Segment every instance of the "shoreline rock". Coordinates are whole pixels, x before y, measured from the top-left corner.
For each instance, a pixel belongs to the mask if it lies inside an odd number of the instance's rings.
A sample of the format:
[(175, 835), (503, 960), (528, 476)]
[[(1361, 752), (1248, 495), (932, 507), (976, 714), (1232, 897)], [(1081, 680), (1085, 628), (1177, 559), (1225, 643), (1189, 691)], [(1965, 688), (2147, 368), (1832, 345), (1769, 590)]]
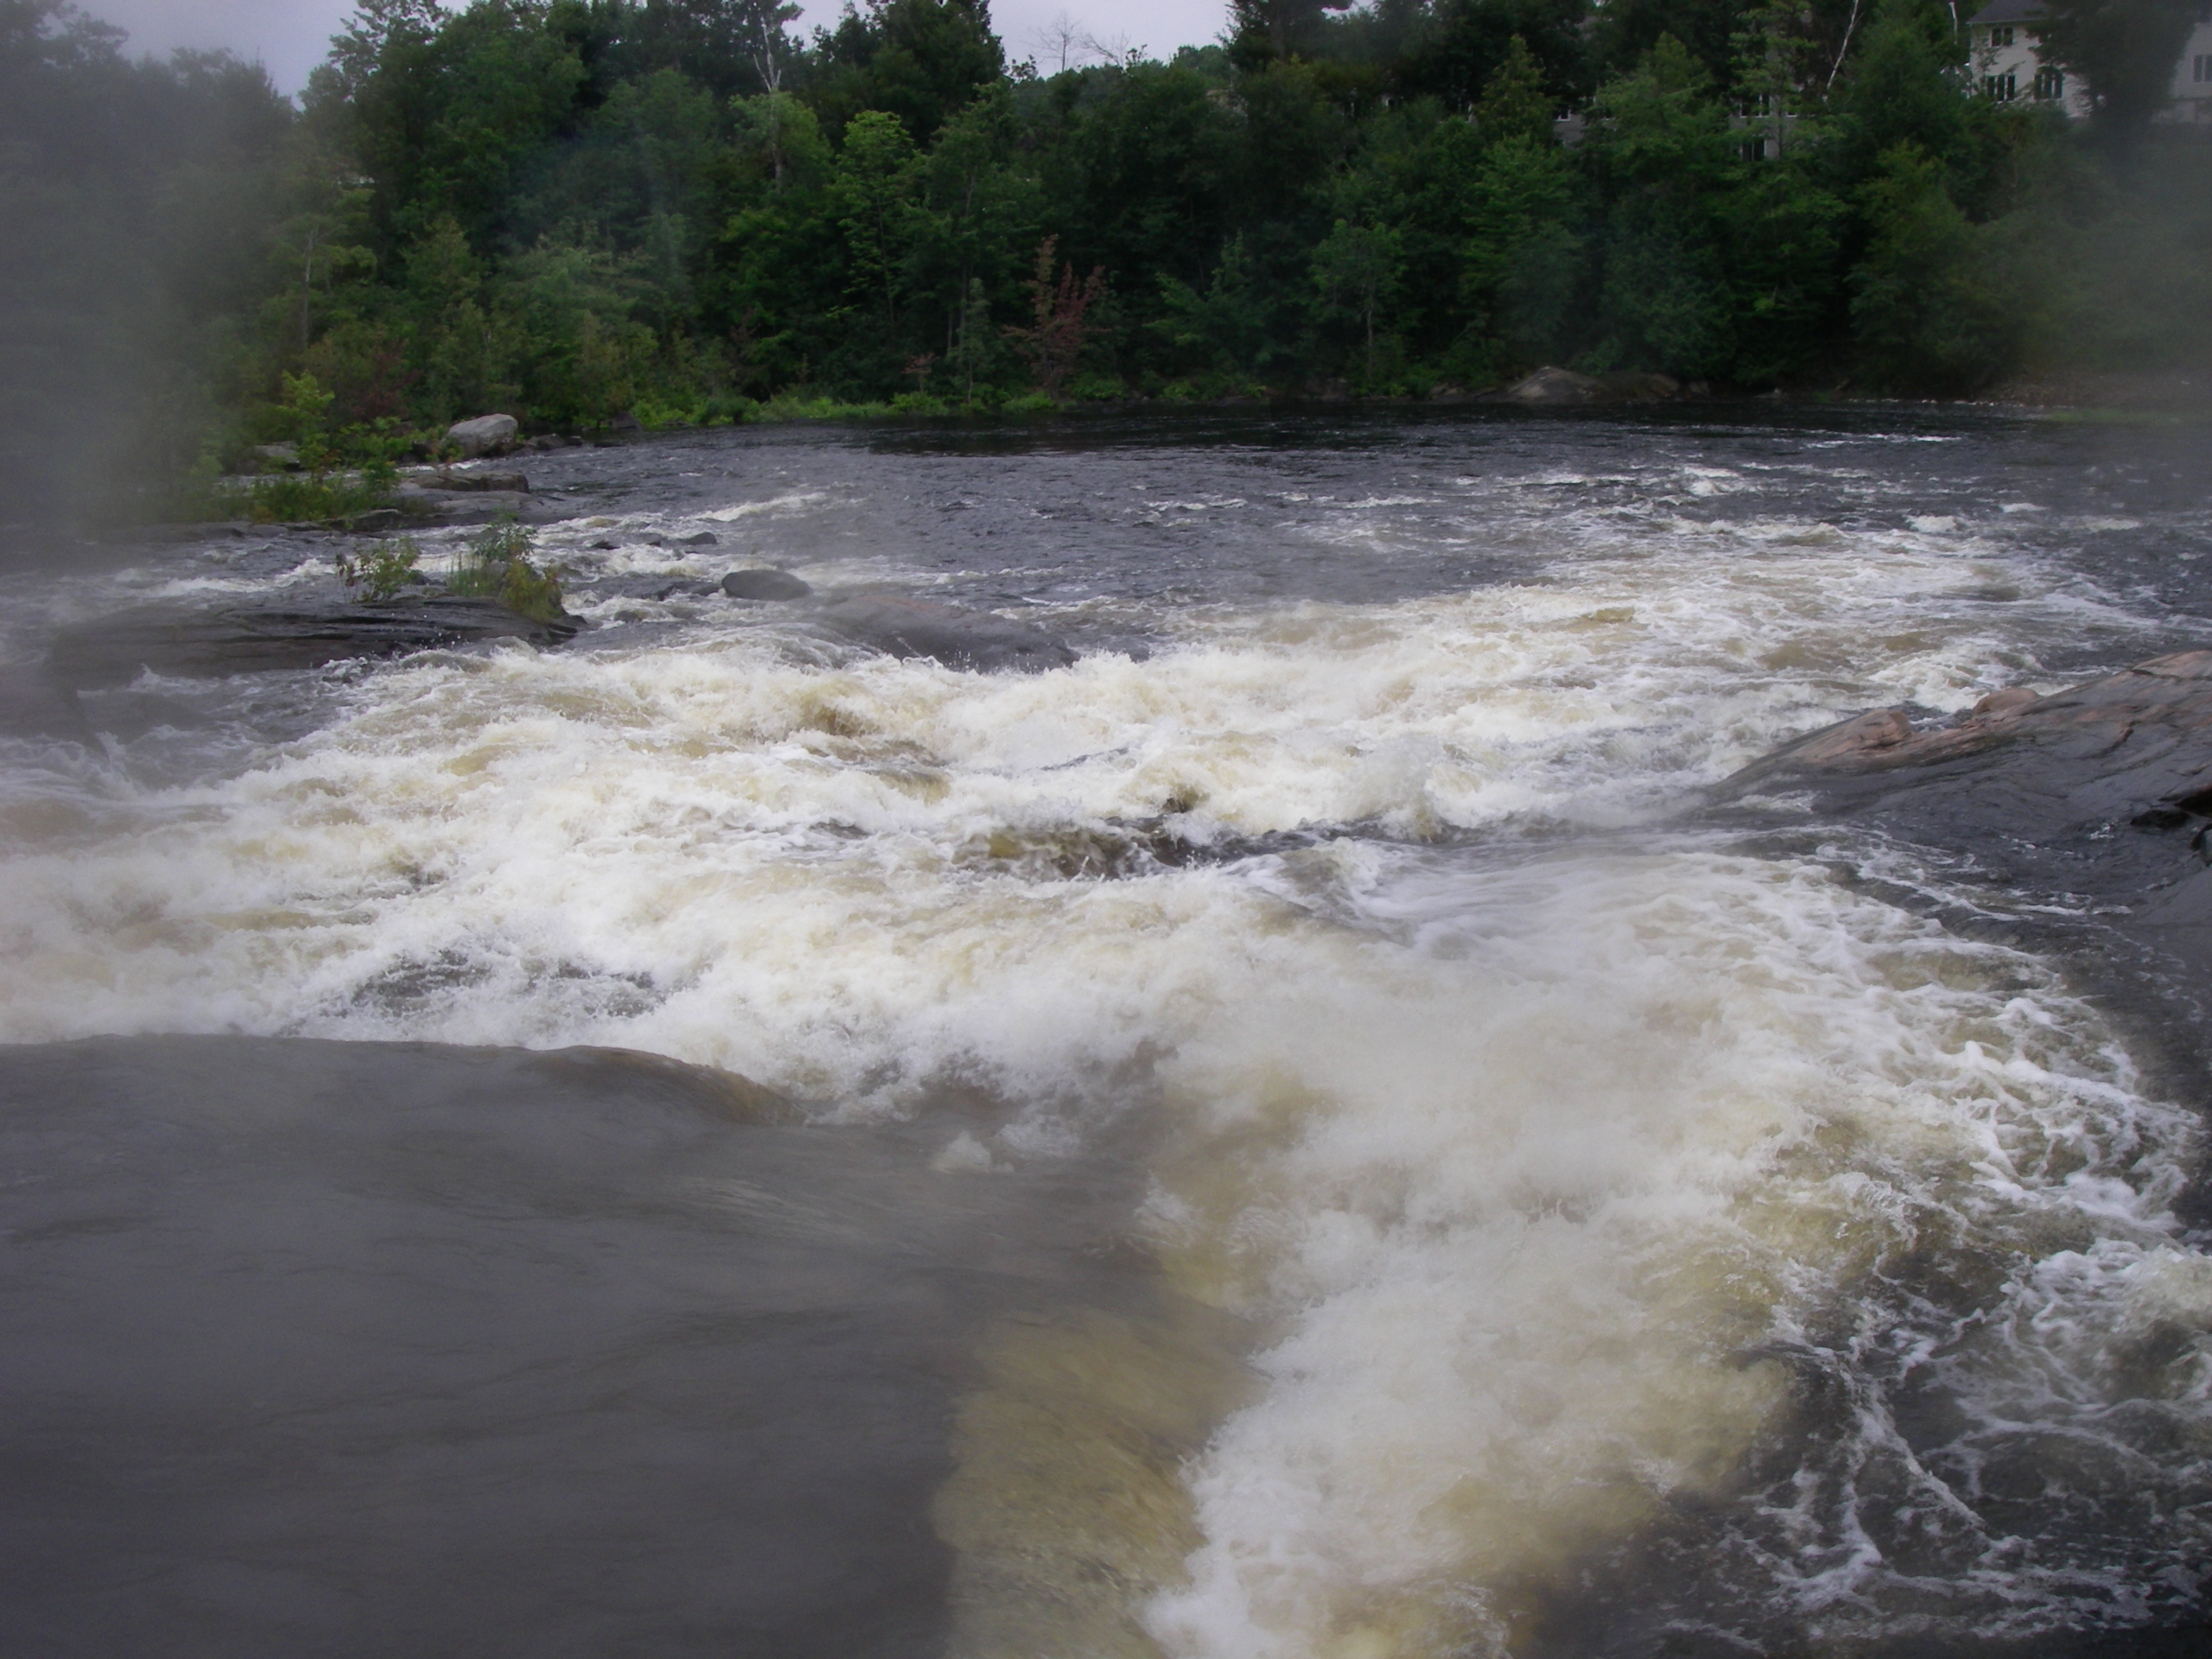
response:
[(1598, 404), (1665, 401), (1681, 397), (1682, 385), (1668, 374), (1618, 370), (1595, 377), (1551, 365), (1535, 370), (1498, 394), (1503, 399), (1533, 406), (1575, 407)]
[(520, 421), (509, 415), (495, 413), (455, 422), (447, 430), (445, 440), (465, 459), (483, 455), (504, 453), (513, 447), (520, 429)]

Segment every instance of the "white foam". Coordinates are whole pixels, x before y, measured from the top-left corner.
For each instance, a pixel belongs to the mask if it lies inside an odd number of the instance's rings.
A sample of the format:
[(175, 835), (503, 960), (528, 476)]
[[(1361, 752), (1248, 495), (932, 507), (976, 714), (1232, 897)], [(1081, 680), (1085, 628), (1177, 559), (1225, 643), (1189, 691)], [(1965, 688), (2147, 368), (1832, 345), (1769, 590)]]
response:
[[(1802, 1351), (1853, 1305), (1909, 1325), (1869, 1273), (1948, 1239), (1948, 1247), (2033, 1264), (1993, 1314), (2012, 1346), (1973, 1346), (1969, 1316), (1925, 1333), (1975, 1410), (2014, 1434), (2081, 1430), (2110, 1404), (2095, 1376), (2052, 1376), (2067, 1344), (2050, 1334), (2117, 1291), (2068, 1283), (2069, 1257), (2038, 1243), (2062, 1228), (2096, 1236), (2111, 1277), (2180, 1304), (2196, 1332), (2211, 1322), (2202, 1258), (2179, 1250), (2166, 1206), (2192, 1147), (2185, 1115), (2142, 1102), (2108, 1035), (2031, 959), (1966, 943), (1798, 868), (1685, 853), (1480, 872), (1354, 873), (1335, 900), (1400, 934), (1400, 948), (1343, 952), (1334, 972), (1224, 1012), (1179, 1051), (1170, 1076), (1192, 1130), (1152, 1205), (1158, 1238), (1189, 1287), (1288, 1328), (1259, 1360), (1267, 1392), (1224, 1427), (1191, 1478), (1206, 1543), (1191, 1560), (1192, 1583), (1155, 1601), (1150, 1628), (1177, 1659), (1323, 1659), (1344, 1654), (1500, 1652), (1512, 1613), (1589, 1553), (1691, 1496), (1723, 1513), (1753, 1446), (1778, 1428), (1790, 1396), (1782, 1350)], [(1917, 1588), (1870, 1540), (1882, 1517), (1919, 1500), (1959, 1510), (1950, 1615), (2023, 1632), (2063, 1620), (2075, 1599), (2021, 1568), (1977, 1575), (2002, 1538), (1923, 1468), (1916, 1479), (1811, 1493), (1778, 1549), (1752, 1504), (1739, 1545), (1768, 1550), (1767, 1594), (1860, 1638), (1915, 1628)], [(1830, 1355), (1879, 1425), (1850, 1470), (1894, 1448), (1879, 1358)], [(2185, 1425), (2195, 1394), (2183, 1393), (2166, 1418)], [(2186, 1560), (2190, 1537), (2152, 1543)]]
[[(2037, 674), (2038, 641), (2134, 640), (2141, 621), (1961, 530), (1863, 530), (1781, 517), (1706, 525), (1638, 505), (1571, 526), (1591, 538), (1539, 580), (1388, 604), (1155, 610), (1150, 660), (1099, 653), (1048, 675), (989, 678), (826, 649), (788, 624), (714, 605), (647, 647), (425, 656), (361, 677), (331, 724), (222, 781), (161, 789), (90, 759), (0, 798), (0, 1040), (216, 1030), (536, 1044), (617, 1042), (743, 1071), (835, 1115), (910, 1111), (934, 1078), (985, 1083), (1024, 1109), (941, 1147), (948, 1179), (1078, 1152), (1149, 1060), (1176, 1125), (1146, 1224), (1179, 1283), (1276, 1322), (1263, 1399), (1228, 1422), (1191, 1478), (1206, 1542), (1149, 1618), (1178, 1659), (1482, 1652), (1533, 1585), (1686, 1493), (1725, 1506), (1796, 1366), (1829, 1365), (1858, 1415), (1793, 1504), (1736, 1516), (1762, 1606), (1862, 1632), (1898, 1629), (1906, 1596), (1865, 1505), (1900, 1489), (1951, 1517), (1956, 1605), (2022, 1628), (2122, 1582), (1977, 1578), (1972, 1480), (2029, 1431), (2109, 1437), (2113, 1353), (2158, 1354), (2168, 1425), (2203, 1412), (2203, 1267), (2163, 1216), (2188, 1126), (2144, 1100), (2108, 1032), (2031, 959), (1961, 941), (1800, 865), (1656, 842), (1660, 814), (1784, 737), (1877, 702), (1954, 708)], [(1124, 860), (1162, 819), (1195, 844), (1349, 825), (1408, 837), (1568, 823), (1586, 831), (1571, 854), (1409, 855), (1346, 836), (1298, 854), (1105, 880), (1055, 873)], [(1938, 1235), (2011, 1273), (1975, 1334), (1925, 1321), (1871, 1274)], [(1891, 1339), (1923, 1344), (1976, 1417), (1934, 1468), (1890, 1420)], [(599, 569), (710, 568), (690, 554), (617, 550)], [(933, 581), (882, 550), (824, 570)], [(704, 516), (811, 510), (797, 492)], [(1076, 600), (1061, 615), (1117, 620), (1117, 602)], [(1959, 597), (1968, 581), (2018, 592), (2001, 606)], [(1342, 515), (1294, 533), (1329, 542)]]

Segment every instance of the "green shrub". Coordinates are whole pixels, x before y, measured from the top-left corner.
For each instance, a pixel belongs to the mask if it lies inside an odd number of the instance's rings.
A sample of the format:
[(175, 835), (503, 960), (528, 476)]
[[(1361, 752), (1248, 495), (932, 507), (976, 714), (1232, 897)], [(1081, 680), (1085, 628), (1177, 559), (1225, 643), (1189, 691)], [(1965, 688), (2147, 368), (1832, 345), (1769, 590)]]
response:
[(539, 568), (532, 561), (532, 532), (509, 518), (489, 528), (465, 546), (446, 580), (447, 590), (457, 596), (489, 598), (520, 615), (539, 621), (549, 621), (563, 615), (557, 571)]
[(203, 509), (213, 516), (245, 519), (255, 523), (295, 523), (344, 519), (386, 505), (391, 489), (362, 475), (313, 473), (271, 476), (255, 479), (243, 488), (219, 486), (210, 493)]
[(387, 602), (419, 579), (416, 568), (422, 554), (419, 546), (410, 537), (378, 542), (357, 560), (342, 553), (337, 559), (337, 571), (347, 587), (368, 602)]

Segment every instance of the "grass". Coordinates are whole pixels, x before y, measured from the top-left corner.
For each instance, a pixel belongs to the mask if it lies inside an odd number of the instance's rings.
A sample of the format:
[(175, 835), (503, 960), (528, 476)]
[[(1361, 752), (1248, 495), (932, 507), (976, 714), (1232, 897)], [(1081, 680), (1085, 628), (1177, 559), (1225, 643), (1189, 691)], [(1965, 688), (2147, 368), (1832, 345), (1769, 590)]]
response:
[(259, 524), (316, 522), (348, 518), (391, 504), (391, 486), (354, 475), (303, 473), (257, 477), (241, 485), (228, 482), (214, 484), (188, 504), (194, 515), (207, 519), (240, 519)]
[(532, 532), (510, 519), (495, 525), (471, 540), (460, 554), (445, 580), (447, 591), (458, 596), (489, 598), (524, 617), (538, 621), (551, 621), (564, 615), (557, 571), (540, 568), (532, 559), (534, 550)]

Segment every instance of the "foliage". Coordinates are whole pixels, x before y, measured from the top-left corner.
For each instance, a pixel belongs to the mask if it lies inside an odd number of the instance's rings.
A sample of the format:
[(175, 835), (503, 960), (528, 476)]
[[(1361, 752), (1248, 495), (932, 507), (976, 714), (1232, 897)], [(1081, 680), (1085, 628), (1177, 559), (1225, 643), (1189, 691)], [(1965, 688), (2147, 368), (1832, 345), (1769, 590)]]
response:
[(388, 602), (420, 579), (416, 569), (422, 554), (419, 546), (410, 537), (377, 542), (358, 558), (341, 553), (337, 561), (337, 572), (346, 586), (370, 603)]
[(364, 0), (295, 110), (236, 60), (198, 54), (133, 64), (112, 32), (52, 0), (0, 0), (0, 208), (15, 233), (0, 250), (0, 417), (57, 437), (0, 445), (16, 494), (100, 495), (86, 480), (132, 468), (155, 489), (262, 443), (296, 443), (305, 471), (248, 486), (236, 508), (265, 517), (334, 517), (390, 485), (395, 460), (454, 419), (504, 409), (538, 429), (1029, 406), (1028, 400), (1488, 385), (1542, 363), (1660, 370), (1750, 391), (1792, 385), (1960, 392), (2023, 367), (2193, 362), (2204, 352), (2207, 207), (2198, 152), (2145, 128), (2184, 0), (2051, 0), (2045, 37), (2132, 149), (1975, 92), (1957, 7), (1939, 0), (1242, 0), (1221, 46), (1010, 72), (982, 0), (867, 0), (801, 43), (787, 0)]
[(1097, 331), (1085, 318), (1105, 295), (1103, 268), (1094, 268), (1088, 277), (1079, 283), (1072, 265), (1062, 265), (1056, 284), (1053, 277), (1057, 239), (1048, 236), (1039, 245), (1034, 274), (1030, 283), (1032, 323), (1027, 327), (1009, 326), (1005, 331), (1029, 366), (1036, 386), (1048, 398), (1056, 398), (1075, 367), (1088, 337)]
[(563, 615), (558, 571), (540, 568), (532, 561), (533, 538), (529, 529), (509, 519), (495, 525), (471, 540), (457, 557), (444, 582), (448, 591), (457, 596), (489, 598), (520, 615), (539, 621), (550, 621)]

